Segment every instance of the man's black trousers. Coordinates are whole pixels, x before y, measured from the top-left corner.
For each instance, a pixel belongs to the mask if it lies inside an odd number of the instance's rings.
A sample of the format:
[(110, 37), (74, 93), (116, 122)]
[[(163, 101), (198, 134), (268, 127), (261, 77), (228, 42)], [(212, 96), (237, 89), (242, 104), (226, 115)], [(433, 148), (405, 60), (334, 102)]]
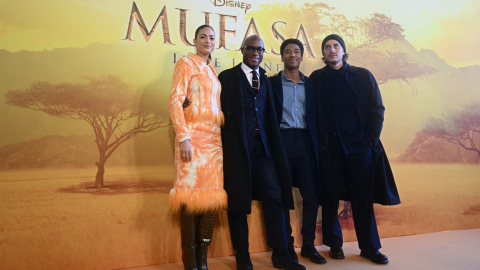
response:
[[(250, 155), (250, 159), (252, 186), (252, 192), (257, 197), (261, 199), (265, 226), (267, 237), (267, 243), (270, 248), (287, 248), (287, 243), (285, 231), (285, 222), (284, 209), (281, 190), (277, 179), (275, 167), (273, 159), (267, 156), (261, 137), (256, 137)], [(237, 252), (248, 251), (249, 246), (248, 239), (248, 233), (247, 214), (234, 213), (228, 210), (228, 217), (229, 225), (233, 247)]]
[(338, 218), (339, 196), (342, 189), (346, 189), (351, 200), (352, 210), (354, 225), (360, 249), (364, 251), (375, 251), (381, 248), (373, 206), (373, 190), (372, 147), (368, 146), (365, 149), (349, 155), (336, 151), (330, 154), (331, 179), (326, 184), (327, 189), (324, 193), (322, 208), (322, 221), (323, 243), (328, 246), (333, 247), (343, 247), (343, 238), (340, 224)]
[[(302, 227), (301, 231), (303, 238), (303, 245), (314, 245), (316, 225), (319, 204), (318, 200), (319, 194), (319, 182), (316, 158), (310, 133), (308, 129), (288, 129), (281, 130), (281, 134), (284, 146), (288, 159), (291, 177), (296, 182), (303, 200), (302, 219)], [(294, 239), (292, 235), (292, 228), (290, 224), (290, 219), (289, 210), (285, 209), (285, 220), (288, 245), (293, 245)]]

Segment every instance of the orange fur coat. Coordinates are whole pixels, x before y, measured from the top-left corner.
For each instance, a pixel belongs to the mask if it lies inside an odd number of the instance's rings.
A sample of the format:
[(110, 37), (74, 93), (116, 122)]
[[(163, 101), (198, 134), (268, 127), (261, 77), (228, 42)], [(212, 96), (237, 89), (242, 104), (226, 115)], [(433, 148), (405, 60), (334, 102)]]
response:
[[(187, 211), (198, 213), (218, 211), (227, 207), (227, 196), (223, 186), (223, 160), (220, 127), (223, 123), (223, 116), (220, 104), (221, 85), (217, 78), (217, 71), (209, 59), (207, 64), (197, 55), (190, 53), (176, 63), (169, 102), (169, 110), (175, 132), (175, 163), (174, 186), (169, 195), (169, 202), (175, 211), (179, 210), (182, 205), (186, 205)], [(179, 147), (179, 143), (189, 139), (194, 153), (191, 163), (182, 161)], [(182, 105), (186, 97), (192, 102), (188, 108), (183, 109)]]

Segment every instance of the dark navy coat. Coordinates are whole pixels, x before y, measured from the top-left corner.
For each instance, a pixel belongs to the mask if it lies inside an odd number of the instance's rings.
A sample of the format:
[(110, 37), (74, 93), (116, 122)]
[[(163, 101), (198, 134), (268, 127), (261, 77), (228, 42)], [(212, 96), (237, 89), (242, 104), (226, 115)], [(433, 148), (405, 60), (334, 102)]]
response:
[[(221, 130), (221, 134), (223, 147), (224, 187), (228, 196), (228, 210), (237, 213), (251, 214), (251, 199), (257, 200), (261, 198), (254, 198), (252, 193), (250, 161), (246, 130), (242, 90), (242, 88), (251, 88), (240, 64), (232, 68), (224, 71), (219, 74), (218, 78), (222, 86), (221, 99), (221, 105), (225, 118), (225, 123)], [(271, 156), (274, 161), (278, 180), (280, 185), (284, 207), (290, 209), (294, 209), (294, 204), (287, 159), (276, 118), (272, 88), (270, 82), (265, 74), (265, 70), (260, 67), (260, 84), (266, 83), (267, 89), (267, 94), (265, 104), (265, 123), (264, 128), (271, 148)]]
[[(391, 168), (380, 138), (384, 117), (384, 108), (380, 92), (376, 81), (373, 75), (366, 69), (348, 65), (346, 75), (347, 82), (353, 90), (356, 97), (357, 104), (357, 108), (356, 112), (360, 120), (365, 139), (373, 145), (372, 149), (374, 172), (374, 203), (378, 203), (384, 205), (395, 205), (400, 203), (399, 196)], [(311, 74), (310, 78), (315, 84), (317, 91), (317, 98), (316, 102), (317, 106), (318, 140), (320, 153), (320, 168), (323, 179), (331, 179), (330, 174), (330, 165), (327, 138), (326, 137), (326, 121), (323, 109), (324, 102), (327, 98), (327, 92), (321, 81), (322, 76), (326, 76), (325, 67), (315, 71)], [(345, 191), (341, 196), (341, 200), (349, 200), (348, 196)], [(328, 181), (322, 181), (324, 189), (328, 187)]]
[[(314, 82), (308, 78), (309, 77), (304, 76), (305, 83), (306, 117), (307, 126), (309, 130), (312, 140), (314, 149), (316, 154), (317, 168), (319, 168), (319, 156), (318, 139), (317, 124), (316, 101), (316, 91)], [(275, 98), (274, 100), (278, 126), (280, 126), (283, 110), (283, 91), (281, 73), (276, 76), (269, 78), (271, 82)], [(293, 186), (298, 187), (296, 180), (292, 178)]]

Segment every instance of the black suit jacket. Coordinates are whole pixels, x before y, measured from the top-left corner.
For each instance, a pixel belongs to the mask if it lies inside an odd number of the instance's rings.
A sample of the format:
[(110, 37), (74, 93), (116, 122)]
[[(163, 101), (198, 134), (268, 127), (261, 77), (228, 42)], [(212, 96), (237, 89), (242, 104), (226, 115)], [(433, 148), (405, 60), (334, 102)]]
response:
[[(246, 87), (251, 88), (240, 64), (232, 68), (224, 71), (219, 74), (218, 78), (222, 85), (221, 100), (221, 104), (225, 119), (225, 123), (221, 130), (223, 149), (224, 171), (224, 187), (228, 196), (228, 205), (229, 211), (240, 213), (251, 214), (251, 200), (261, 198), (253, 198), (251, 184), (249, 151), (248, 147), (243, 104), (242, 87)], [(266, 83), (267, 89), (267, 94), (265, 104), (265, 124), (264, 128), (271, 146), (271, 154), (275, 164), (277, 176), (282, 193), (282, 197), (285, 208), (294, 209), (293, 196), (291, 186), (291, 180), (289, 174), (288, 163), (277, 123), (273, 97), (272, 87), (266, 75), (264, 70), (260, 67), (260, 83)]]

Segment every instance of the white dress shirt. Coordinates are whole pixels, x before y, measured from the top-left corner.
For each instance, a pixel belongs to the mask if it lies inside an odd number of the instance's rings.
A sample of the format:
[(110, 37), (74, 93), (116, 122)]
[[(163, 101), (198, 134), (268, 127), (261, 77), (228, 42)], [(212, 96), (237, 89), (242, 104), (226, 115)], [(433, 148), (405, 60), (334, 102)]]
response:
[[(252, 86), (252, 80), (253, 74), (250, 72), (254, 69), (252, 69), (242, 62), (241, 67), (247, 78), (251, 86)], [(254, 71), (257, 73), (258, 79), (258, 85), (260, 89), (260, 80), (259, 67), (256, 67), (258, 68)]]

